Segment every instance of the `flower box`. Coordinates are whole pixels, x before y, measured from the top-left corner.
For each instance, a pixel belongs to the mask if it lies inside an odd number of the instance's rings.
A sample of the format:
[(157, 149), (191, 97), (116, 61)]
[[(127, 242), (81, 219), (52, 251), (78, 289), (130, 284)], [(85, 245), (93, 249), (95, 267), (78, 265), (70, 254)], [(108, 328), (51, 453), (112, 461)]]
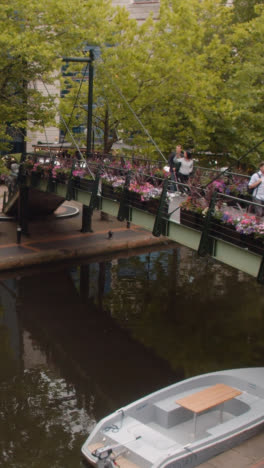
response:
[(240, 247), (243, 247), (243, 243), (241, 239), (241, 235), (240, 233), (236, 231), (235, 226), (230, 225), (221, 223), (219, 220), (213, 219), (210, 224), (209, 235), (210, 235), (219, 239), (221, 239), (227, 242), (232, 243)]
[(252, 234), (248, 235), (242, 234), (240, 234), (241, 238), (241, 246), (248, 249), (249, 251), (253, 252), (262, 256), (264, 255), (264, 239), (262, 238), (257, 238)]
[(66, 184), (68, 181), (68, 179), (66, 175), (64, 174), (57, 174), (56, 177), (56, 182), (62, 184)]
[(79, 187), (82, 190), (90, 192), (92, 192), (94, 184), (95, 181), (91, 179), (80, 178), (79, 185), (78, 189)]
[(201, 231), (203, 230), (204, 220), (205, 222), (205, 217), (200, 213), (194, 212), (187, 210), (185, 210), (181, 208), (180, 211), (180, 223), (193, 229), (195, 229)]
[(115, 200), (120, 200), (122, 192), (123, 191), (116, 191), (114, 187), (110, 185), (102, 183), (102, 195), (103, 197)]
[[(147, 200), (142, 200), (140, 194), (135, 192), (130, 191), (129, 194), (129, 203), (136, 208), (150, 213), (156, 215), (158, 210), (159, 204), (159, 200), (158, 198), (154, 198)], [(166, 202), (163, 212), (163, 214), (167, 214), (168, 212), (169, 206)]]
[(37, 187), (39, 184), (41, 180), (42, 175), (41, 172), (31, 172), (31, 186), (33, 187)]
[(144, 209), (141, 207), (144, 206), (144, 201), (142, 201), (141, 196), (141, 194), (137, 192), (129, 191), (129, 204), (130, 204), (135, 207), (140, 209)]

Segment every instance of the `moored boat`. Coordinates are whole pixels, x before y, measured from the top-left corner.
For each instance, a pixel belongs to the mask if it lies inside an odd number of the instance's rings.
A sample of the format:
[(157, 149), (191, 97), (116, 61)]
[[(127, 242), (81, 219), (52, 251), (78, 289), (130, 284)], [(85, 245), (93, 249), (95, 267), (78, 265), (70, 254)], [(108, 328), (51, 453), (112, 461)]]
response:
[(264, 427), (264, 368), (245, 368), (216, 372), (194, 377), (175, 384), (155, 392), (120, 409), (103, 419), (98, 423), (82, 447), (82, 453), (85, 459), (93, 466), (99, 468), (108, 468), (116, 466), (123, 468), (168, 468), (195, 467), (214, 456), (253, 436)]

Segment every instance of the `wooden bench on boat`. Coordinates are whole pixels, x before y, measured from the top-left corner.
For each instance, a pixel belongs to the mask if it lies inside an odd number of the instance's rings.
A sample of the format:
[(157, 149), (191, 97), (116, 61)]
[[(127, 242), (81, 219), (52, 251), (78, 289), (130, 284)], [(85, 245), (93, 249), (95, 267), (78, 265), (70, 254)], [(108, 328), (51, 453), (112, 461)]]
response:
[[(197, 415), (205, 411), (215, 407), (224, 403), (242, 394), (242, 392), (234, 388), (224, 384), (217, 384), (213, 386), (187, 396), (176, 401), (175, 403), (180, 406), (191, 411), (194, 415), (194, 435), (196, 432), (196, 425)], [(221, 408), (221, 420), (222, 418), (222, 406)]]

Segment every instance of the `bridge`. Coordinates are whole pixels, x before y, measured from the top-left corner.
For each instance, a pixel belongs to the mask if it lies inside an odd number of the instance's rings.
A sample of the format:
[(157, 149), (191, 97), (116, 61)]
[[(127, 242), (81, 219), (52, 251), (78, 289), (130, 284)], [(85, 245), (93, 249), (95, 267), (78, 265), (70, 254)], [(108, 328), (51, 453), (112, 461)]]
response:
[[(218, 190), (211, 190), (210, 201), (203, 211), (201, 201), (208, 196), (208, 192), (203, 189), (199, 191), (195, 183), (192, 189), (189, 185), (177, 183), (175, 188), (189, 192), (181, 197), (172, 197), (170, 193), (171, 183), (168, 178), (161, 179), (149, 173), (137, 173), (137, 177), (141, 177), (145, 186), (150, 179), (157, 184), (155, 197), (145, 198), (138, 192), (130, 189), (135, 182), (132, 170), (124, 166), (120, 168), (110, 164), (105, 165), (100, 161), (94, 161), (89, 164), (89, 170), (93, 176), (86, 179), (76, 175), (76, 171), (83, 171), (82, 162), (72, 161), (66, 177), (61, 170), (60, 177), (54, 177), (55, 160), (46, 177), (42, 170), (28, 172), (26, 164), (22, 163), (17, 186), (14, 191), (10, 190), (4, 199), (4, 214), (17, 213), (18, 222), (23, 232), (27, 232), (29, 220), (38, 212), (50, 212), (65, 200), (74, 200), (80, 202), (83, 206), (82, 232), (91, 231), (92, 216), (93, 210), (97, 209), (115, 217), (121, 221), (126, 220), (128, 228), (132, 223), (151, 231), (154, 236), (159, 236), (163, 235), (180, 244), (196, 251), (201, 256), (209, 255), (214, 259), (244, 272), (256, 278), (259, 282), (264, 283), (264, 243), (260, 233), (258, 238), (248, 231), (240, 233), (235, 229), (235, 224), (223, 222), (222, 218), (223, 212), (227, 216), (235, 218), (246, 217), (245, 224), (250, 225), (258, 222), (250, 214), (256, 204), (244, 197), (229, 195)], [(193, 210), (194, 199), (198, 199), (199, 210)], [(191, 199), (191, 207), (186, 205), (186, 198)], [(262, 225), (259, 218), (257, 227), (259, 233)], [(120, 185), (109, 183), (121, 179)]]

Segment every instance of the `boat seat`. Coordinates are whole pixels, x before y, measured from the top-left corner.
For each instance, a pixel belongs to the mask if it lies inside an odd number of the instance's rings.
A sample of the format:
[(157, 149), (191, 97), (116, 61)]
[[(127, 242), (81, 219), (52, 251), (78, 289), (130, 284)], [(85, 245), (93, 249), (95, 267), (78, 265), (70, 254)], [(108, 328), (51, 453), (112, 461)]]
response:
[(174, 402), (176, 398), (175, 395), (163, 400), (159, 401), (153, 404), (154, 410), (154, 421), (162, 427), (166, 428), (170, 428), (176, 425), (186, 421), (192, 418), (191, 412)]

